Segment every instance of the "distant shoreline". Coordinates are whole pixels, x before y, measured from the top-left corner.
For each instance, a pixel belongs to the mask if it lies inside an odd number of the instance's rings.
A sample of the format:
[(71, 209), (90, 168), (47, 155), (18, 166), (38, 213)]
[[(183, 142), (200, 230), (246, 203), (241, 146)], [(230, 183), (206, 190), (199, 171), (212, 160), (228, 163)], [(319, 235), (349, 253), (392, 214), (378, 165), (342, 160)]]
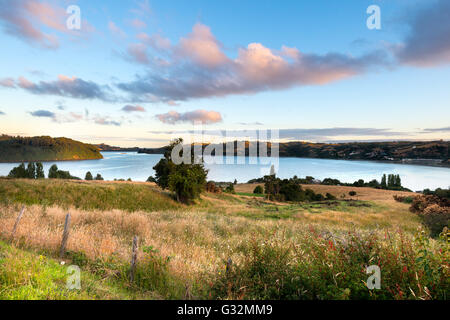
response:
[[(442, 160), (434, 159), (416, 159), (394, 160), (390, 161), (386, 160), (380, 160), (358, 159), (341, 159), (319, 158), (306, 157), (284, 156), (280, 156), (280, 158), (310, 159), (311, 160), (326, 160), (349, 161), (360, 161), (377, 163), (396, 164), (408, 165), (421, 166), (441, 168), (445, 168), (450, 169), (450, 165), (440, 163), (438, 162)], [(84, 161), (101, 160), (105, 160), (102, 158), (98, 159), (77, 159), (55, 160), (44, 160), (22, 161), (0, 161), (0, 163), (17, 163), (40, 162), (44, 163), (55, 162), (75, 162)], [(127, 151), (107, 150), (103, 150), (99, 152), (112, 153), (112, 152), (119, 153), (125, 153), (148, 154), (159, 155), (163, 156), (163, 153), (139, 153), (136, 151)]]

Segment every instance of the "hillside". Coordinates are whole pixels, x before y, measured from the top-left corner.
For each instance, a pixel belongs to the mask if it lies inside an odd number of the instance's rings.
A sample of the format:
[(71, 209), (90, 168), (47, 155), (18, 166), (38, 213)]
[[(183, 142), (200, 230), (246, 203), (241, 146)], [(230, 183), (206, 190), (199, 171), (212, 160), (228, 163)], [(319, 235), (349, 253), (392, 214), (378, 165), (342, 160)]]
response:
[[(280, 203), (238, 193), (252, 191), (255, 185), (236, 185), (237, 195), (206, 193), (192, 206), (177, 204), (171, 196), (151, 183), (53, 180), (0, 179), (0, 299), (9, 299), (302, 299), (306, 300), (325, 299), (447, 299), (450, 288), (448, 280), (449, 247), (443, 240), (428, 238), (422, 228), (420, 218), (409, 210), (409, 204), (396, 202), (392, 195), (411, 195), (398, 192), (358, 187), (356, 196), (348, 195), (352, 188), (335, 186), (308, 186), (322, 193), (329, 192), (338, 198), (332, 201)], [(381, 290), (369, 291), (365, 283), (368, 276), (364, 270), (368, 264), (383, 264), (383, 277)], [(81, 291), (64, 290), (66, 268), (71, 264), (81, 268)], [(58, 258), (66, 213), (71, 213), (71, 228), (64, 258)], [(139, 242), (134, 281), (129, 280), (131, 245), (135, 235)], [(22, 206), (26, 207), (12, 240), (12, 231)], [(427, 255), (426, 263), (421, 263), (424, 251)], [(429, 270), (433, 277), (428, 277), (424, 270)], [(231, 268), (227, 271), (227, 261), (231, 261)]]
[(99, 159), (103, 158), (97, 147), (67, 138), (53, 138), (48, 136), (32, 137), (17, 137), (2, 135), (0, 138), (0, 162), (17, 162), (40, 161), (75, 160)]
[[(398, 162), (416, 164), (440, 166), (450, 166), (449, 160), (450, 156), (449, 149), (450, 141), (410, 141), (376, 142), (328, 143), (314, 143), (298, 141), (279, 144), (279, 156), (284, 157), (318, 158), (323, 159), (356, 160), (373, 160)], [(234, 155), (243, 155), (248, 156), (250, 147), (258, 149), (256, 142), (247, 142), (245, 144), (245, 153), (237, 149), (237, 143), (234, 141)], [(138, 152), (151, 154), (158, 153), (162, 153), (167, 149), (163, 148), (141, 149)], [(226, 151), (226, 145), (222, 144), (222, 150)], [(270, 143), (268, 143), (268, 153), (270, 156)], [(209, 145), (204, 144), (203, 148)]]

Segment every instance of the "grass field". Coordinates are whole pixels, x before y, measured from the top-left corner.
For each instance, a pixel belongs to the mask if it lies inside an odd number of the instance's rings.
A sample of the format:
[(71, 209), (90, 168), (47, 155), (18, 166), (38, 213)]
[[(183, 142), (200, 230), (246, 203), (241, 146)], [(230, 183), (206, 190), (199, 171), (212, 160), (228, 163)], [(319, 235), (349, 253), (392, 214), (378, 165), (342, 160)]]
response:
[[(230, 299), (447, 299), (450, 291), (448, 242), (428, 237), (417, 216), (409, 212), (407, 204), (395, 202), (392, 196), (401, 192), (361, 188), (326, 186), (304, 186), (324, 194), (328, 192), (336, 196), (338, 200), (308, 203), (275, 203), (251, 194), (256, 185), (236, 185), (236, 194), (204, 194), (195, 205), (187, 206), (176, 203), (171, 196), (150, 183), (43, 180), (39, 181), (0, 179), (0, 298), (51, 299)], [(76, 292), (64, 290), (64, 265), (76, 264), (82, 269), (82, 289)], [(57, 258), (66, 212), (71, 212), (72, 224), (63, 267)], [(382, 290), (369, 290), (364, 283), (368, 277), (364, 267), (374, 264), (381, 265)], [(132, 237), (139, 236), (138, 264), (135, 281), (130, 284), (128, 276)], [(27, 207), (13, 240), (10, 236), (17, 216), (23, 204)], [(227, 259), (232, 259), (232, 270), (226, 273)], [(352, 189), (358, 193), (353, 198), (347, 194)]]

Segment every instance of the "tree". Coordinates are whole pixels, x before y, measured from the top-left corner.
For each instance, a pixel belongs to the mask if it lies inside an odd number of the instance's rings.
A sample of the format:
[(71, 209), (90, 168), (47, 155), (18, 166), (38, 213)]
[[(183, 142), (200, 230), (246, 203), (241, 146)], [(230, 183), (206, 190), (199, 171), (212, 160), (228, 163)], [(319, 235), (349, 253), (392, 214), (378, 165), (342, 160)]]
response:
[(43, 164), (41, 162), (37, 162), (36, 165), (36, 179), (45, 179), (44, 169), (43, 168)]
[(400, 175), (397, 175), (395, 179), (395, 186), (397, 187), (401, 187), (401, 180)]
[(264, 190), (263, 189), (259, 184), (258, 186), (256, 186), (253, 192), (255, 194), (263, 194)]
[(95, 178), (95, 180), (103, 181), (105, 179), (100, 175), (102, 174), (98, 173)]
[(89, 180), (93, 180), (93, 176), (92, 176), (91, 172), (88, 171), (86, 174), (85, 179), (86, 180), (91, 181)]
[(386, 189), (387, 187), (386, 174), (383, 174), (381, 181), (381, 188)]
[(237, 185), (237, 179), (235, 179), (233, 183), (235, 185)]
[(27, 178), (32, 179), (36, 179), (36, 167), (34, 163), (33, 162), (29, 162), (26, 170), (27, 172)]
[(229, 184), (225, 189), (224, 191), (227, 193), (235, 194), (236, 193), (234, 188), (234, 184)]
[(49, 171), (48, 176), (49, 179), (54, 179), (58, 178), (58, 168), (56, 164), (54, 164), (50, 167)]
[(177, 201), (185, 203), (190, 203), (193, 199), (198, 198), (201, 193), (205, 188), (206, 183), (207, 173), (202, 164), (183, 164), (175, 165), (172, 171), (169, 175), (169, 189), (175, 193), (177, 198)]
[(55, 164), (51, 166), (49, 170), (48, 177), (50, 179), (69, 179), (80, 180), (80, 178), (73, 176), (72, 177), (69, 171), (66, 171), (58, 170), (58, 168), (56, 164)]
[(155, 179), (157, 184), (163, 189), (168, 189), (174, 192), (179, 202), (189, 203), (196, 198), (198, 198), (200, 194), (205, 188), (207, 175), (208, 171), (204, 167), (202, 163), (196, 163), (193, 156), (191, 156), (191, 161), (188, 163), (175, 164), (172, 160), (172, 150), (177, 146), (182, 144), (183, 140), (180, 138), (172, 141), (164, 155), (164, 158), (159, 161), (153, 168), (155, 171)]
[(27, 178), (28, 174), (27, 169), (26, 171), (25, 165), (26, 164), (22, 163), (17, 167), (13, 168), (8, 175), (8, 177), (13, 178)]

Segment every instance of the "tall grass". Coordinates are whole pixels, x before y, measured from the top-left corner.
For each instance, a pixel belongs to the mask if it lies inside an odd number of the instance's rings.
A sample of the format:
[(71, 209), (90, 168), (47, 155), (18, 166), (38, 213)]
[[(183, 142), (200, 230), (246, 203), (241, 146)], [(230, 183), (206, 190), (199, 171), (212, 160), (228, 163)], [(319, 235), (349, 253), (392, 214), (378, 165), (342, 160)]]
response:
[[(65, 181), (25, 182), (21, 180), (1, 180), (0, 195), (9, 200), (0, 202), (0, 238), (9, 242), (12, 228), (22, 203), (28, 203), (12, 243), (19, 248), (50, 257), (57, 257), (66, 213), (70, 210), (72, 217), (71, 233), (67, 245), (66, 263), (78, 264), (88, 274), (112, 282), (124, 290), (127, 298), (168, 298), (226, 299), (230, 298), (269, 299), (449, 299), (449, 257), (448, 242), (440, 239), (430, 239), (423, 233), (416, 233), (421, 221), (408, 210), (408, 205), (395, 202), (390, 193), (386, 199), (360, 203), (359, 208), (338, 203), (334, 206), (310, 204), (278, 204), (259, 199), (229, 195), (206, 195), (194, 206), (179, 206), (168, 196), (146, 184), (80, 183)], [(364, 267), (377, 263), (381, 268), (382, 290), (369, 290), (364, 283), (368, 277)], [(138, 264), (134, 283), (129, 283), (128, 276), (132, 239), (136, 234), (139, 238)], [(101, 195), (111, 193), (121, 199), (103, 204)], [(99, 208), (91, 208), (81, 195), (91, 199)], [(226, 273), (226, 263), (230, 257), (233, 262), (232, 270)], [(281, 215), (282, 219), (274, 219), (271, 215)], [(14, 281), (12, 273), (8, 273), (10, 281)], [(36, 269), (31, 269), (31, 273), (41, 273)], [(73, 201), (80, 196), (78, 204)], [(0, 266), (5, 268), (4, 259)]]
[(155, 190), (155, 188), (145, 184), (79, 182), (73, 181), (57, 180), (0, 179), (0, 194), (4, 203), (13, 202), (28, 204), (55, 205), (65, 208), (73, 207), (88, 210), (106, 210), (119, 209), (129, 211), (134, 211), (143, 210), (147, 211), (166, 210), (180, 208), (181, 206), (165, 193)]

